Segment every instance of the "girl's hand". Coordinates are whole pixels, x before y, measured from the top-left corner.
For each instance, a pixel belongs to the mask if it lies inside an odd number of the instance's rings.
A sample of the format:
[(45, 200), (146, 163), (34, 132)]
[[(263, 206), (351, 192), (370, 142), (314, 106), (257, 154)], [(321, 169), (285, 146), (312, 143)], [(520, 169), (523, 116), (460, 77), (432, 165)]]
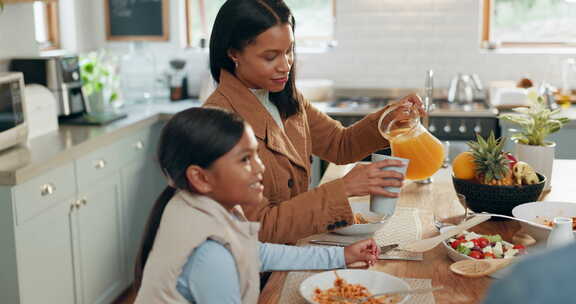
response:
[(342, 178), (344, 182), (344, 190), (348, 198), (349, 197), (369, 195), (379, 195), (387, 197), (398, 197), (399, 193), (390, 192), (383, 189), (383, 187), (401, 187), (404, 179), (404, 174), (391, 170), (381, 170), (389, 166), (402, 167), (405, 165), (399, 160), (387, 159), (380, 161), (374, 162), (370, 164), (358, 164)]
[(344, 248), (344, 252), (346, 265), (349, 265), (355, 262), (363, 261), (369, 266), (373, 266), (377, 259), (380, 254), (380, 248), (371, 237), (370, 239), (362, 240), (354, 243)]

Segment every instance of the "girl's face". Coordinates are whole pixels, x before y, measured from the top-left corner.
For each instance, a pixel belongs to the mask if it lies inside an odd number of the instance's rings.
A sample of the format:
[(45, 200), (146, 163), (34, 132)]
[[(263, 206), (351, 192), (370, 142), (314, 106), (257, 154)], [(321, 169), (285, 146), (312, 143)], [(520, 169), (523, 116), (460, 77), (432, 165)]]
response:
[(283, 24), (274, 26), (257, 36), (255, 40), (249, 44), (241, 51), (231, 50), (229, 55), (233, 61), (237, 62), (237, 67), (235, 73), (238, 78), (247, 86), (254, 89), (265, 89), (271, 92), (278, 92), (283, 90), (288, 80), (288, 78), (294, 59), (293, 47), (294, 43), (294, 38), (291, 25), (287, 24)]
[(246, 124), (243, 136), (234, 148), (215, 161), (206, 171), (208, 180), (212, 187), (212, 191), (206, 194), (221, 204), (228, 210), (238, 204), (243, 205), (257, 204), (263, 199), (263, 186), (262, 181), (265, 168), (257, 153), (258, 143), (250, 126)]

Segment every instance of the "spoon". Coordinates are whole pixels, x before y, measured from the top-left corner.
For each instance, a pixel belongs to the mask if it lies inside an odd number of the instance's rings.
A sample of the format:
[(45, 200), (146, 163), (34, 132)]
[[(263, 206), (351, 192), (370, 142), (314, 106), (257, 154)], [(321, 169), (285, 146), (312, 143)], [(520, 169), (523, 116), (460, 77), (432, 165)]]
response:
[(450, 265), (450, 270), (455, 273), (466, 277), (475, 278), (485, 276), (505, 267), (516, 260), (515, 258), (507, 258), (503, 259), (491, 259), (475, 260), (467, 259), (456, 262)]
[(510, 219), (525, 223), (542, 228), (550, 229), (551, 228), (547, 226), (533, 221), (523, 219), (505, 215), (497, 214), (483, 212), (481, 213), (474, 213), (477, 215), (487, 215), (493, 217), (498, 217)]
[(443, 289), (443, 286), (436, 286), (438, 287), (424, 288), (410, 289), (406, 289), (374, 294), (370, 296), (362, 298), (356, 299), (349, 298), (338, 296), (330, 296), (333, 300), (349, 302), (356, 303), (363, 303), (373, 298), (384, 296), (397, 295), (420, 294), (427, 293)]
[(437, 236), (431, 238), (420, 240), (407, 244), (400, 245), (399, 249), (408, 251), (413, 252), (424, 252), (429, 250), (435, 247), (443, 241), (449, 238), (477, 225), (490, 219), (489, 215), (479, 214), (455, 226), (447, 231), (442, 233)]

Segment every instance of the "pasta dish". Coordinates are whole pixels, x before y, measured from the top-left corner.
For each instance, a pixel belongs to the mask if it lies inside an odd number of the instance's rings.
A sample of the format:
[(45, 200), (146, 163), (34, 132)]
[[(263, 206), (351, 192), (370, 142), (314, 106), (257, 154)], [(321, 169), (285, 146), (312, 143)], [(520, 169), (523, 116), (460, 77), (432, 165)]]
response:
[[(552, 227), (554, 226), (554, 222), (552, 220), (544, 219), (542, 220), (544, 224), (550, 227)], [(572, 217), (572, 229), (575, 230), (576, 230), (576, 217)]]
[(355, 213), (354, 216), (354, 224), (365, 224), (369, 223), (367, 219), (361, 214), (359, 213)]
[[(334, 282), (334, 287), (324, 290), (317, 288), (314, 291), (314, 300), (319, 304), (354, 304), (354, 302), (350, 302), (339, 299), (338, 297), (352, 299), (361, 299), (372, 295), (367, 289), (366, 287), (360, 284), (350, 284), (348, 283), (336, 273), (336, 278)], [(399, 303), (403, 296), (382, 296), (377, 298), (371, 298), (363, 302), (365, 304), (392, 304)]]

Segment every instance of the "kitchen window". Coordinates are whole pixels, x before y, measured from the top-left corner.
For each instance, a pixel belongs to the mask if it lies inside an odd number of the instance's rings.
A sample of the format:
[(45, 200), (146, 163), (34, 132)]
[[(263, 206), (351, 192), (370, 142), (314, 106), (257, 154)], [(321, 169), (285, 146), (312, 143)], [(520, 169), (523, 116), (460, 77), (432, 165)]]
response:
[[(299, 49), (323, 49), (334, 44), (335, 6), (335, 0), (284, 0), (291, 9), (296, 19), (296, 44)], [(225, 0), (186, 0), (187, 40), (188, 47), (208, 47), (209, 36), (217, 13)]]
[(58, 11), (58, 6), (57, 2), (53, 2), (35, 1), (33, 5), (34, 10), (35, 28), (35, 38), (41, 50), (45, 50), (58, 49), (60, 41), (58, 22), (59, 24)]
[(483, 0), (483, 7), (482, 46), (489, 49), (504, 48), (533, 48), (537, 47), (556, 48), (576, 48), (576, 4), (576, 0)]

